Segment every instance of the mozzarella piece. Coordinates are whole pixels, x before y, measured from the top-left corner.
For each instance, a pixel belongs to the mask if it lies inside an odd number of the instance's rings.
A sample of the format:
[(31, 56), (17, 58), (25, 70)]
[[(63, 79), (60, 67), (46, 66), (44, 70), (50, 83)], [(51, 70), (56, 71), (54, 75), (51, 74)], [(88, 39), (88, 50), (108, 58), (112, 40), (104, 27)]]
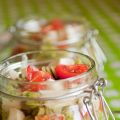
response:
[(24, 29), (29, 32), (38, 32), (40, 29), (39, 22), (35, 20), (30, 20), (25, 24), (24, 25)]
[(75, 64), (73, 59), (69, 58), (61, 58), (60, 60), (60, 64), (67, 65), (74, 65)]
[(14, 80), (18, 78), (19, 78), (19, 73), (14, 70), (10, 70), (9, 73), (10, 78)]

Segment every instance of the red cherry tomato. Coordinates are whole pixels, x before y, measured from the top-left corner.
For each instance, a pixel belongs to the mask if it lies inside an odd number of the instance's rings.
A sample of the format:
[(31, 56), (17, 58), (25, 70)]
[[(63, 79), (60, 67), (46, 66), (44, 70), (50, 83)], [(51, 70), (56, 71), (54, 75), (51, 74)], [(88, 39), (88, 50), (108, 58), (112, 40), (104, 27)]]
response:
[(55, 19), (51, 21), (50, 24), (47, 25), (42, 28), (41, 32), (46, 33), (47, 33), (52, 30), (58, 30), (63, 29), (64, 26), (61, 20), (57, 19)]
[(41, 71), (38, 69), (34, 67), (28, 66), (27, 69), (27, 80), (31, 83), (29, 83), (25, 86), (24, 87), (25, 90), (34, 91), (44, 90), (47, 86), (42, 84), (38, 84), (36, 83), (36, 84), (32, 82), (43, 82), (46, 81), (51, 78), (53, 77), (49, 74), (49, 73)]
[(87, 65), (83, 64), (69, 65), (64, 65), (58, 64), (60, 65), (57, 65), (55, 69), (56, 73), (56, 76), (57, 74), (58, 78), (63, 79), (72, 77), (78, 75), (87, 71), (88, 71), (89, 67)]
[(38, 71), (40, 70), (36, 68), (29, 65), (28, 64), (26, 71), (27, 69), (27, 80), (29, 80), (29, 81), (33, 79), (34, 74)]
[(58, 30), (63, 29), (64, 26), (62, 21), (59, 19), (55, 19), (51, 21), (51, 23), (53, 27), (54, 30)]
[(42, 82), (47, 80), (53, 77), (47, 72), (40, 71), (40, 70), (34, 67), (28, 66), (27, 69), (27, 79), (31, 82)]

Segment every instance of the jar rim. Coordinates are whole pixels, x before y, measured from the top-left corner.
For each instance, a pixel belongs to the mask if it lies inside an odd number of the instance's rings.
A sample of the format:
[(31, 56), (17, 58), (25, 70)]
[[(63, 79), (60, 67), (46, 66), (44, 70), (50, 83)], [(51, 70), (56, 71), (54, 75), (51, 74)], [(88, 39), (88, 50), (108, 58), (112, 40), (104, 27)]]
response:
[[(65, 52), (63, 51), (70, 53), (68, 52), (75, 54), (81, 55), (85, 57), (89, 60), (90, 63), (91, 61), (91, 66), (88, 71), (85, 72), (79, 75), (65, 79), (62, 79), (54, 81), (54, 84), (59, 83), (63, 81), (65, 82), (66, 81), (73, 81), (79, 78), (85, 77), (95, 68), (95, 64), (94, 60), (90, 57), (81, 53), (77, 52), (70, 51), (66, 50), (62, 50), (56, 49), (58, 50), (48, 50), (50, 51), (57, 52), (55, 51), (62, 52), (60, 51)], [(13, 83), (17, 84), (21, 83), (22, 84), (27, 84), (30, 82), (25, 82), (21, 81), (23, 82), (15, 80), (14, 80), (11, 78), (6, 77), (6, 76), (1, 74), (2, 70), (3, 70), (10, 65), (4, 66), (5, 64), (7, 64), (8, 61), (16, 58), (26, 54), (28, 55), (31, 54), (44, 53), (45, 51), (49, 51), (47, 50), (42, 50), (40, 51), (34, 51), (22, 53), (12, 56), (2, 61), (1, 65), (3, 65), (3, 66), (1, 66), (2, 69), (0, 71), (0, 76), (1, 78), (6, 80), (7, 81), (12, 80), (13, 82)], [(75, 92), (79, 90), (80, 91), (89, 87), (95, 83), (95, 80), (91, 81), (91, 83), (81, 84), (84, 85), (79, 87), (79, 88), (74, 87), (76, 88), (70, 88), (71, 92), (68, 93), (69, 94), (72, 92)], [(56, 97), (50, 97), (44, 98), (42, 98), (48, 100), (48, 98), (51, 99), (55, 99)], [(48, 84), (53, 81), (44, 81), (46, 82), (42, 82), (42, 84), (47, 83)], [(33, 82), (30, 84), (41, 84), (40, 82)], [(14, 96), (19, 98), (23, 96), (16, 96), (16, 95)], [(63, 93), (62, 97), (64, 95)], [(3, 92), (2, 90), (1, 92)], [(8, 92), (7, 94), (9, 94)]]
[[(95, 63), (93, 59), (87, 55), (83, 54), (79, 52), (72, 51), (68, 50), (64, 50), (57, 49), (53, 50), (47, 50), (33, 51), (26, 52), (14, 55), (4, 60), (2, 60), (1, 65), (6, 63), (10, 60), (23, 55), (27, 55), (32, 54), (44, 52), (43, 53), (46, 51), (54, 51), (52, 52), (57, 51), (61, 51), (65, 52), (63, 51), (72, 53), (76, 54), (81, 55), (87, 58), (87, 60), (88, 58), (91, 63), (91, 67), (88, 69), (89, 70), (79, 75), (65, 79), (61, 79), (54, 82), (57, 82), (62, 80), (66, 81), (64, 80), (72, 80), (73, 78), (77, 79), (75, 78), (80, 78), (89, 74), (95, 67)], [(0, 73), (0, 77), (1, 75), (3, 78), (3, 76), (7, 79), (11, 79), (6, 77)], [(19, 82), (14, 80), (14, 81), (19, 83)], [(47, 83), (45, 82), (47, 81), (43, 82), (41, 83)], [(27, 82), (22, 82), (25, 83), (29, 83)], [(2, 70), (3, 69), (0, 70), (1, 72)], [(36, 81), (35, 83), (37, 83)]]

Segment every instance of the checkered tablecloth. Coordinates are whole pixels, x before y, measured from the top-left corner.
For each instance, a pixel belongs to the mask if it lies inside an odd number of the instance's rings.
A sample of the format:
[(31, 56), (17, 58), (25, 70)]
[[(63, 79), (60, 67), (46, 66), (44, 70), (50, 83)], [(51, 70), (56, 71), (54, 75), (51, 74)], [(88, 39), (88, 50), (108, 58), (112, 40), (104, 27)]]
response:
[[(108, 60), (106, 64), (105, 65), (106, 77), (108, 81), (108, 86), (105, 91), (105, 95), (108, 102), (110, 106), (113, 111), (120, 111), (120, 0), (0, 0), (0, 31), (2, 31), (13, 24), (14, 23), (19, 19), (28, 16), (38, 16), (46, 18), (60, 17), (65, 18), (63, 17), (71, 18), (75, 17), (79, 18), (79, 17), (83, 16), (88, 20), (89, 24), (100, 31), (100, 36), (99, 43), (103, 49), (106, 55)], [(120, 119), (120, 115), (118, 114), (117, 113), (116, 118), (118, 120)]]

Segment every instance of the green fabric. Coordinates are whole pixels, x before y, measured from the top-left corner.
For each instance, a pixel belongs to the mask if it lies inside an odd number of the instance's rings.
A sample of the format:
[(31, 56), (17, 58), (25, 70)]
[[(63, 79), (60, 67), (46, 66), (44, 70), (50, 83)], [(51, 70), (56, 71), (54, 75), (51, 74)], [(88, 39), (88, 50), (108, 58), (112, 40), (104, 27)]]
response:
[[(106, 55), (108, 60), (106, 64), (105, 65), (106, 77), (109, 83), (109, 84), (105, 91), (105, 95), (108, 102), (113, 111), (115, 111), (120, 110), (120, 1), (118, 0), (0, 0), (0, 31), (4, 30), (7, 28), (16, 21), (21, 18), (27, 16), (40, 16), (46, 18), (58, 17), (63, 18), (79, 18), (82, 16), (81, 15), (87, 19), (90, 25), (99, 30), (100, 32), (100, 38), (98, 42), (99, 42), (104, 51)], [(117, 120), (120, 119), (120, 115), (117, 115)]]

